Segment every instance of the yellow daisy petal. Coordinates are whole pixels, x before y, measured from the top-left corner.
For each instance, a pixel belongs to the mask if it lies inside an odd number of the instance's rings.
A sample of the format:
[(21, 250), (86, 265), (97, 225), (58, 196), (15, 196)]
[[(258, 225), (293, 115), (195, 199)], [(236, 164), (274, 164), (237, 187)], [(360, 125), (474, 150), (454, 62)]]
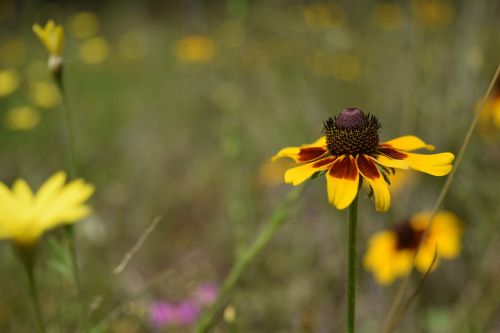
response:
[(37, 193), (35, 201), (35, 208), (37, 212), (39, 212), (46, 208), (47, 205), (52, 202), (57, 195), (61, 190), (66, 180), (66, 174), (61, 171), (55, 174), (48, 179), (40, 188)]
[(383, 231), (375, 234), (369, 239), (367, 251), (363, 259), (363, 264), (365, 269), (372, 272), (376, 281), (380, 284), (385, 285), (392, 283), (395, 279), (405, 275), (411, 270), (412, 262), (412, 255), (410, 251), (399, 251), (396, 246), (397, 238), (396, 234), (392, 231)]
[(342, 156), (335, 161), (326, 175), (328, 197), (331, 204), (333, 204), (337, 209), (341, 210), (347, 208), (355, 198), (358, 192), (359, 180), (359, 175), (354, 157), (350, 156)]
[[(462, 232), (461, 222), (457, 216), (451, 212), (443, 211), (436, 214), (428, 233), (428, 237), (424, 241), (434, 247), (437, 243), (438, 255), (443, 258), (450, 259), (457, 257), (461, 250), (461, 245), (460, 241)], [(429, 222), (430, 212), (422, 212), (414, 215), (411, 219), (412, 226), (417, 230), (425, 230)]]
[[(68, 184), (53, 198), (52, 202), (47, 203), (46, 207), (43, 208), (44, 212), (40, 216), (41, 224), (48, 229), (59, 223), (68, 223), (84, 217), (80, 211), (74, 212), (82, 207), (82, 203), (88, 199), (92, 194), (94, 190), (94, 187), (85, 183), (83, 180), (79, 179)], [(85, 212), (89, 212), (86, 208)]]
[(33, 197), (33, 193), (31, 189), (24, 179), (17, 179), (13, 186), (13, 194), (15, 198), (16, 201), (21, 202), (25, 205), (30, 205), (32, 201)]
[(308, 179), (316, 172), (328, 169), (329, 165), (336, 160), (333, 158), (329, 157), (321, 160), (302, 165), (291, 169), (287, 170), (285, 174), (285, 182), (291, 184), (295, 186), (300, 184)]
[(407, 170), (409, 169), (409, 164), (408, 162), (404, 160), (392, 159), (387, 157), (383, 155), (378, 155), (376, 159), (376, 162), (381, 165), (387, 167), (391, 168), (395, 168)]
[(438, 253), (434, 242), (431, 243), (424, 240), (423, 244), (421, 245), (419, 250), (415, 259), (415, 265), (417, 269), (423, 273), (428, 271), (433, 261), (435, 255), (436, 257), (435, 261), (431, 269), (433, 272), (439, 265), (439, 251)]
[(452, 169), (452, 163), (454, 159), (454, 155), (451, 153), (443, 153), (427, 155), (410, 153), (407, 153), (407, 157), (404, 158), (409, 164), (411, 168), (434, 176), (443, 176), (448, 174)]
[(394, 148), (409, 151), (420, 149), (426, 149), (431, 151), (435, 149), (434, 146), (426, 143), (418, 137), (410, 135), (402, 136), (383, 143), (382, 145), (389, 145)]
[(302, 145), (299, 147), (287, 147), (280, 150), (277, 154), (273, 156), (271, 160), (274, 161), (280, 158), (284, 157), (288, 157), (293, 159), (297, 162), (307, 162), (315, 159), (326, 153), (326, 139), (324, 136), (312, 143)]
[(374, 193), (376, 210), (381, 212), (385, 212), (389, 209), (391, 200), (388, 185), (383, 178), (377, 168), (373, 160), (369, 157), (363, 155), (359, 155), (356, 159), (357, 164), (358, 168), (364, 179), (368, 181)]
[(299, 147), (287, 147), (282, 149), (270, 159), (272, 160), (270, 161), (275, 161), (280, 158), (284, 157), (288, 157), (293, 158), (296, 162), (298, 153), (299, 155), (300, 149)]

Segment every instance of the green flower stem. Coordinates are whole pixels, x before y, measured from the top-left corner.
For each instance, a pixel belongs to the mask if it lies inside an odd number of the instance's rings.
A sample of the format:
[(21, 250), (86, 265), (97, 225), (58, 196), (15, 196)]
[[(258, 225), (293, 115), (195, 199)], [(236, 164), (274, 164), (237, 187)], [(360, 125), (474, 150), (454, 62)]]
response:
[(347, 302), (347, 333), (355, 333), (355, 309), (356, 287), (356, 246), (357, 240), (356, 235), (357, 223), (358, 195), (349, 207), (349, 225), (348, 248), (348, 269)]
[[(62, 76), (62, 67), (59, 71), (54, 73), (54, 79), (57, 85), (61, 95), (62, 103), (61, 107), (67, 133), (69, 146), (69, 175), (70, 179), (76, 178), (78, 172), (77, 169), (76, 153), (71, 109), (70, 109), (66, 92)], [(73, 277), (79, 301), (81, 316), (84, 317), (85, 307), (83, 303), (81, 282), (77, 254), (74, 225), (69, 224), (64, 227), (67, 237), (69, 250), (70, 252)], [(87, 331), (86, 326), (83, 331)]]
[(21, 259), (26, 274), (28, 279), (28, 288), (29, 294), (33, 304), (35, 313), (36, 321), (39, 333), (45, 333), (46, 331), (42, 313), (39, 301), (34, 272), (34, 249), (26, 249), (21, 247), (17, 249)]
[(268, 222), (263, 228), (253, 243), (241, 252), (235, 263), (231, 269), (222, 286), (216, 301), (200, 318), (195, 328), (195, 333), (206, 333), (216, 324), (225, 305), (229, 296), (247, 267), (256, 257), (269, 242), (277, 230), (287, 218), (290, 208), (298, 199), (305, 186), (301, 186), (290, 191), (284, 201), (275, 211)]
[[(61, 107), (64, 119), (69, 142), (69, 172), (70, 178), (75, 178), (77, 174), (74, 139), (74, 134), (72, 122), (71, 112), (66, 94), (62, 77), (62, 72), (58, 72), (54, 74), (54, 79), (59, 89), (62, 100), (62, 105)], [(74, 225), (70, 224), (65, 226), (65, 230), (67, 235), (69, 249), (71, 257), (71, 262), (74, 280), (78, 295), (81, 296), (81, 284), (76, 251)]]
[(76, 177), (77, 173), (76, 153), (74, 136), (74, 132), (72, 122), (72, 116), (67, 97), (62, 77), (60, 76), (54, 76), (54, 78), (61, 94), (62, 103), (61, 107), (65, 124), (66, 129), (69, 143), (69, 172), (70, 178)]
[(67, 236), (68, 246), (70, 252), (71, 260), (71, 264), (75, 286), (76, 287), (78, 296), (81, 297), (82, 292), (81, 287), (81, 283), (79, 271), (79, 267), (77, 259), (77, 252), (75, 238), (75, 232), (74, 225), (69, 224), (64, 227)]

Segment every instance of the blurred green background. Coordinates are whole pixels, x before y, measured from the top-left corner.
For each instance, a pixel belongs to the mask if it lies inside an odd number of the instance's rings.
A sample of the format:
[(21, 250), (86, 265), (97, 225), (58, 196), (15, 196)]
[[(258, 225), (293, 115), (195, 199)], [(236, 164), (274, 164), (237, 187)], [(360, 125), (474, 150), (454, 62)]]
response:
[[(202, 282), (221, 284), (239, 250), (253, 238), (291, 187), (281, 182), (286, 163), (269, 164), (269, 158), (280, 148), (314, 141), (321, 133), (323, 120), (336, 115), (343, 107), (358, 107), (377, 116), (382, 124), (381, 142), (406, 133), (417, 135), (441, 150), (456, 153), (500, 58), (500, 3), (494, 0), (336, 1), (57, 1), (0, 1), (0, 180), (8, 185), (21, 176), (36, 188), (55, 171), (67, 168), (67, 144), (58, 91), (47, 68), (45, 50), (30, 29), (33, 23), (45, 24), (50, 17), (65, 27), (64, 78), (75, 127), (79, 174), (96, 186), (92, 217), (76, 226), (85, 303), (103, 295), (102, 302), (89, 317), (92, 324), (107, 319), (106, 332), (155, 332), (148, 324), (148, 306), (156, 299), (181, 300)], [(344, 330), (345, 306), (347, 211), (336, 211), (327, 201), (324, 180), (318, 177), (293, 209), (291, 217), (258, 259), (249, 268), (230, 302), (236, 310), (236, 322), (230, 325), (221, 321), (217, 332), (335, 332)], [(399, 332), (500, 332), (499, 232), (499, 178), (500, 147), (498, 143), (499, 110), (487, 112), (476, 132), (443, 206), (464, 221), (463, 249), (460, 258), (445, 262), (432, 273), (401, 325)], [(44, 312), (52, 332), (77, 332), (78, 310), (74, 288), (55, 244), (64, 242), (62, 231), (54, 231), (42, 247), (37, 269)], [(393, 204), (387, 214), (378, 214), (365, 194), (360, 201), (359, 255), (364, 253), (368, 236), (420, 211), (431, 209), (445, 180), (409, 172), (392, 189)], [(7, 242), (0, 244), (0, 332), (33, 332), (33, 321), (21, 268)], [(382, 288), (360, 266), (358, 300), (358, 332), (378, 332), (399, 284)], [(119, 278), (110, 273), (157, 215), (164, 218)], [(154, 279), (149, 288), (110, 316), (109, 312)], [(190, 327), (173, 327), (165, 332), (188, 332)]]

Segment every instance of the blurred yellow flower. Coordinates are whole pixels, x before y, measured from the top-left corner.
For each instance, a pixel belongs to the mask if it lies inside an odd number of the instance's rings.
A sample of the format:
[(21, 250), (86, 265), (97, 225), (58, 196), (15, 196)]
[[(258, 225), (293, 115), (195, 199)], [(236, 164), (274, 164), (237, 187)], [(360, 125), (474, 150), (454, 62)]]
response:
[(60, 94), (58, 88), (54, 84), (47, 82), (36, 82), (31, 84), (30, 97), (32, 103), (38, 107), (48, 109), (56, 107), (60, 104)]
[(215, 54), (215, 45), (211, 38), (199, 35), (192, 35), (183, 38), (176, 43), (175, 49), (175, 53), (178, 60), (182, 62), (191, 63), (206, 63), (210, 62), (213, 58)]
[(380, 3), (376, 5), (374, 12), (373, 17), (375, 25), (382, 30), (393, 31), (401, 29), (404, 21), (404, 17), (403, 12), (400, 6), (394, 3)]
[(0, 182), (0, 239), (10, 239), (18, 245), (25, 247), (33, 247), (46, 231), (65, 224), (71, 224), (86, 217), (90, 214), (90, 209), (85, 203), (90, 197), (94, 191), (94, 187), (81, 179), (74, 180), (65, 185), (66, 177), (65, 172), (58, 172), (48, 179), (40, 188), (35, 195), (24, 179), (18, 179), (10, 189), (4, 184)]
[(149, 51), (149, 40), (148, 36), (145, 32), (138, 30), (131, 30), (122, 35), (119, 41), (118, 50), (120, 55), (123, 59), (128, 61), (140, 59), (146, 56)]
[(103, 62), (109, 57), (110, 53), (110, 48), (109, 44), (105, 38), (101, 37), (94, 37), (82, 43), (79, 50), (79, 56), (85, 63), (90, 64), (98, 64)]
[(64, 31), (62, 25), (56, 25), (53, 20), (49, 20), (43, 28), (38, 24), (33, 24), (33, 29), (34, 33), (38, 36), (42, 43), (45, 47), (50, 55), (57, 56), (62, 56), (64, 37)]
[(430, 28), (437, 28), (449, 25), (453, 21), (454, 15), (454, 11), (453, 2), (450, 0), (413, 0), (413, 9), (418, 20), (424, 25)]
[[(480, 115), (480, 129), (482, 134), (485, 139), (489, 140), (493, 140), (496, 136), (500, 127), (500, 81), (495, 83), (493, 92), (491, 96), (485, 103), (482, 111)], [(477, 108), (480, 108), (481, 100), (477, 104)]]
[(78, 38), (84, 39), (89, 38), (94, 36), (98, 33), (100, 24), (99, 19), (95, 13), (91, 12), (80, 12), (70, 18), (68, 22), (68, 28), (71, 34)]
[(22, 106), (13, 108), (7, 111), (4, 116), (4, 122), (7, 128), (14, 130), (26, 131), (30, 130), (38, 125), (41, 117), (39, 111), (36, 110), (28, 106)]
[(334, 3), (324, 4), (319, 3), (306, 6), (303, 13), (305, 22), (309, 28), (317, 30), (327, 29), (333, 26), (341, 26), (345, 24), (346, 20), (346, 14), (344, 9), (338, 4)]
[(18, 37), (14, 37), (6, 41), (2, 46), (0, 50), (0, 56), (3, 62), (7, 64), (14, 65), (19, 65), (23, 63), (26, 57), (26, 47), (24, 42), (22, 38)]
[(440, 259), (452, 259), (457, 257), (461, 250), (460, 240), (462, 233), (461, 222), (455, 214), (447, 211), (443, 211), (436, 214), (426, 237), (422, 239), (423, 234), (429, 222), (430, 212), (422, 212), (415, 215), (407, 222), (397, 225), (393, 229), (376, 233), (370, 238), (367, 251), (364, 257), (364, 266), (367, 270), (372, 272), (376, 281), (383, 285), (391, 284), (394, 280), (410, 273), (415, 252), (419, 244), (422, 243), (415, 259), (415, 267), (422, 272), (426, 272), (432, 263), (435, 253), (437, 257), (432, 270), (437, 269)]
[(21, 77), (17, 70), (13, 69), (7, 69), (3, 70), (0, 70), (0, 97), (8, 96), (9, 95), (13, 93), (18, 87), (20, 83), (21, 79)]

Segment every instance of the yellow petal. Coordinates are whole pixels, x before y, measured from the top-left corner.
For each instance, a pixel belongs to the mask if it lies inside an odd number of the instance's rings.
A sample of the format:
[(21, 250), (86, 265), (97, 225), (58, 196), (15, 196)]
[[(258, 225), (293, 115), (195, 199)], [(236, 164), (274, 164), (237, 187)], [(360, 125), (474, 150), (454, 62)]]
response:
[[(417, 269), (423, 273), (429, 271), (430, 267), (433, 272), (439, 265), (439, 252), (436, 252), (437, 249), (434, 242), (431, 243), (425, 240), (424, 240), (419, 250), (415, 259), (415, 265)], [(436, 258), (434, 264), (433, 263), (433, 259), (436, 254)], [(432, 268), (431, 268), (431, 264), (433, 264)]]
[(34, 24), (32, 28), (34, 33), (41, 39), (43, 39), (45, 36), (44, 30), (42, 28), (39, 24)]
[(16, 222), (13, 212), (14, 205), (13, 202), (13, 198), (9, 189), (2, 183), (0, 183), (0, 239), (8, 238), (10, 237), (12, 228)]
[[(300, 147), (287, 147), (280, 150), (277, 154), (272, 157), (271, 161), (274, 161), (280, 158), (284, 157), (288, 157), (293, 159), (297, 162), (305, 162), (316, 159), (322, 155), (326, 150), (326, 137), (322, 136), (313, 143), (301, 145)], [(323, 148), (318, 150), (318, 154), (313, 150), (308, 149), (311, 148)], [(301, 152), (303, 153), (301, 157)]]
[(434, 145), (427, 144), (419, 138), (411, 135), (402, 136), (383, 143), (382, 145), (386, 144), (398, 149), (409, 151), (420, 149), (426, 149), (431, 151), (435, 149)]
[(280, 158), (285, 157), (289, 157), (293, 159), (297, 162), (297, 155), (299, 154), (300, 150), (300, 148), (298, 147), (287, 147), (282, 149), (270, 159), (272, 160), (270, 161), (274, 161)]
[(330, 165), (334, 162), (334, 158), (326, 158), (321, 160), (302, 165), (291, 169), (287, 170), (285, 174), (285, 183), (291, 184), (295, 186), (300, 184), (308, 179), (316, 172), (328, 169)]
[(301, 146), (303, 147), (326, 147), (327, 143), (326, 140), (326, 136), (323, 136), (321, 137), (312, 143), (308, 144), (305, 144)]
[(378, 155), (376, 159), (376, 162), (381, 165), (387, 167), (391, 168), (395, 168), (407, 170), (409, 169), (409, 164), (407, 161), (403, 160), (394, 159), (387, 157), (383, 155)]
[(48, 205), (52, 203), (54, 199), (59, 193), (64, 185), (66, 178), (66, 174), (61, 171), (55, 174), (48, 179), (40, 188), (37, 193), (35, 200), (35, 206), (36, 211), (41, 213), (45, 209), (46, 209)]
[(448, 174), (452, 169), (452, 163), (454, 159), (454, 155), (451, 153), (443, 153), (427, 155), (410, 153), (407, 153), (408, 156), (405, 159), (409, 164), (411, 168), (431, 175), (438, 176), (443, 176)]
[(44, 229), (49, 229), (61, 224), (64, 224), (73, 222), (87, 216), (90, 212), (90, 210), (82, 204), (91, 196), (94, 191), (94, 187), (80, 179), (73, 181), (64, 187), (43, 210), (40, 214), (40, 223)]
[(54, 32), (53, 51), (54, 54), (58, 55), (62, 54), (64, 37), (64, 31), (62, 26), (57, 26)]
[(388, 185), (383, 178), (377, 168), (374, 161), (369, 157), (363, 155), (359, 155), (356, 159), (357, 165), (359, 170), (363, 177), (370, 185), (373, 191), (375, 198), (375, 202), (376, 210), (381, 212), (385, 212), (389, 209), (391, 200)]
[(32, 201), (33, 197), (33, 193), (31, 189), (24, 179), (19, 179), (14, 183), (12, 192), (13, 192), (14, 197), (17, 202), (21, 202), (24, 205), (30, 205)]
[(440, 257), (450, 259), (457, 257), (460, 253), (461, 249), (461, 243), (460, 243), (462, 232), (461, 222), (456, 215), (450, 212), (439, 212), (436, 216), (431, 228), (431, 233), (438, 245), (438, 252)]
[(359, 178), (359, 174), (356, 166), (355, 159), (351, 156), (342, 156), (335, 161), (326, 175), (327, 187), (329, 202), (335, 206), (336, 208), (341, 210), (347, 208), (355, 198), (358, 192)]
[(366, 270), (371, 271), (374, 275), (374, 277), (379, 284), (386, 285), (390, 284), (397, 278), (405, 275), (409, 273), (412, 265), (412, 254), (408, 251), (398, 251), (396, 246), (397, 238), (396, 234), (391, 231), (384, 231), (373, 234), (368, 243), (368, 248), (363, 260), (363, 264)]
[[(460, 243), (462, 231), (461, 223), (458, 217), (451, 212), (445, 211), (441, 211), (436, 214), (434, 218), (425, 241), (433, 248), (437, 243), (438, 255), (443, 258), (450, 259), (457, 257), (461, 250), (461, 245)], [(429, 222), (430, 212), (422, 212), (414, 215), (411, 219), (412, 226), (417, 230), (425, 230)]]

